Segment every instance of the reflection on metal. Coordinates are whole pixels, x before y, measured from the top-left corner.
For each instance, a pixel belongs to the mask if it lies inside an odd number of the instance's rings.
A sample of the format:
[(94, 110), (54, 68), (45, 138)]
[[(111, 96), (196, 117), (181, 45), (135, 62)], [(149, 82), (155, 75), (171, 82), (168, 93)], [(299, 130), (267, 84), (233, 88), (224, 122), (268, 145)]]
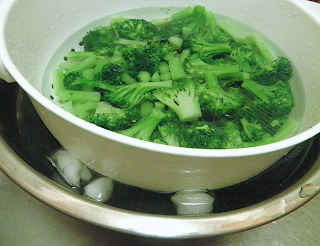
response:
[(318, 185), (312, 184), (307, 184), (302, 186), (300, 192), (299, 191), (299, 196), (302, 198), (311, 197), (318, 193), (320, 188), (319, 187)]

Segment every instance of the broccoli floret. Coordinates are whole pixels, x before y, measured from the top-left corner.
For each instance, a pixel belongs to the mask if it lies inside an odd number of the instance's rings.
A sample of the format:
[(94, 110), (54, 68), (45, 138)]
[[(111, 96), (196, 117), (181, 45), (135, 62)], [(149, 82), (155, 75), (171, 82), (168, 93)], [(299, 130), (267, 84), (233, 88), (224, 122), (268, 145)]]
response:
[(219, 27), (215, 17), (215, 13), (211, 11), (205, 11), (204, 16), (205, 14), (204, 20), (205, 18), (203, 25), (200, 30), (200, 35), (208, 42), (223, 43), (227, 42), (227, 43), (231, 42), (231, 37)]
[(159, 140), (163, 142), (164, 144), (172, 146), (180, 146), (179, 140), (180, 134), (180, 127), (179, 129), (180, 124), (176, 124), (173, 123), (164, 125), (158, 127), (158, 131), (160, 136)]
[(133, 137), (142, 140), (149, 141), (152, 134), (159, 124), (165, 117), (166, 115), (163, 109), (163, 107), (155, 106), (153, 110), (147, 115), (140, 120), (131, 127), (127, 129), (121, 130), (118, 131), (118, 133), (131, 137)]
[(154, 96), (160, 101), (166, 105), (174, 111), (179, 117), (180, 121), (186, 121), (193, 122), (197, 120), (198, 118), (202, 116), (199, 103), (198, 96), (195, 91), (194, 81), (186, 79), (174, 83), (173, 88), (160, 89), (154, 92)]
[(232, 149), (241, 148), (243, 143), (243, 141), (241, 137), (241, 129), (240, 129), (238, 124), (233, 121), (225, 120), (226, 121), (222, 121), (222, 130), (221, 130), (224, 137), (223, 136), (222, 147), (224, 149)]
[(264, 85), (273, 85), (277, 83), (279, 81), (288, 82), (292, 76), (293, 73), (292, 68), (291, 61), (286, 58), (282, 57), (278, 57), (274, 62), (261, 68), (254, 71), (251, 75), (252, 79), (259, 82)]
[(243, 130), (241, 135), (244, 142), (249, 142), (258, 141), (264, 138), (272, 136), (267, 132), (267, 131), (262, 124), (249, 122), (246, 118), (243, 118), (240, 120)]
[(180, 140), (179, 142), (181, 147), (193, 148), (206, 149), (221, 149), (223, 145), (222, 145), (224, 137), (222, 132), (220, 131), (218, 126), (215, 123), (206, 121), (198, 121), (191, 124), (187, 124), (183, 125), (180, 129)]
[(221, 87), (217, 78), (214, 73), (215, 72), (210, 71), (205, 73), (204, 78), (205, 78), (206, 86), (201, 84), (198, 88), (199, 92), (199, 101), (201, 106), (201, 110), (205, 119), (210, 120), (216, 117), (225, 117), (236, 110), (243, 106), (244, 102), (244, 97), (238, 88), (231, 87), (227, 90), (225, 90)]
[(98, 55), (110, 55), (112, 54), (114, 50), (114, 46), (117, 44), (114, 42), (120, 38), (118, 31), (115, 27), (116, 26), (110, 25), (112, 26), (100, 26), (95, 28), (95, 29), (88, 31), (81, 41), (83, 45), (85, 51), (89, 51), (93, 52)]
[(293, 136), (297, 131), (299, 127), (299, 123), (296, 120), (289, 116), (284, 122), (282, 126), (279, 128), (275, 134), (271, 136), (267, 134), (266, 135), (265, 137), (260, 140), (248, 142), (244, 142), (242, 143), (242, 147), (251, 147), (269, 144), (283, 140)]
[(112, 131), (116, 131), (127, 128), (131, 127), (136, 121), (140, 119), (139, 109), (137, 108), (133, 108), (129, 110), (125, 110), (118, 108), (114, 107), (110, 104), (104, 101), (99, 101), (98, 105), (94, 114), (87, 117), (86, 120), (87, 121), (101, 127)]
[(99, 77), (100, 77), (102, 82), (112, 85), (120, 85), (124, 83), (122, 78), (123, 74), (127, 73), (127, 69), (126, 69), (122, 66), (119, 65), (115, 63), (111, 63), (104, 65), (101, 72), (100, 71)]
[(266, 109), (275, 119), (288, 115), (291, 111), (295, 104), (291, 88), (289, 84), (282, 81), (277, 82), (275, 85), (269, 86), (259, 84), (251, 80), (245, 80), (240, 86), (260, 100), (255, 101), (258, 107)]
[(212, 59), (217, 56), (223, 54), (227, 54), (231, 52), (231, 47), (228, 43), (224, 43), (208, 42), (199, 34), (195, 34), (190, 36), (189, 38), (184, 40), (182, 44), (182, 49), (186, 49), (190, 50), (193, 54), (198, 54), (201, 59), (203, 60)]
[(205, 19), (205, 7), (201, 6), (195, 6), (191, 14), (187, 15), (183, 18), (176, 18), (172, 20), (172, 22), (162, 28), (160, 32), (162, 37), (167, 38), (174, 36), (183, 37), (195, 32), (199, 32), (200, 28), (203, 26)]
[(82, 73), (78, 71), (73, 71), (64, 75), (63, 83), (65, 88), (69, 90), (80, 90), (82, 89), (82, 85), (76, 84), (75, 83), (77, 80), (82, 78)]
[(256, 57), (258, 54), (255, 50), (255, 48), (251, 45), (250, 45), (237, 44), (232, 47), (232, 50), (230, 54), (230, 57), (236, 61), (237, 65), (241, 71), (246, 72), (250, 72), (254, 71), (258, 68), (257, 64), (257, 60)]
[(242, 140), (240, 134), (240, 130), (237, 124), (236, 124), (231, 121), (212, 122), (203, 120), (196, 122), (192, 124), (186, 124), (180, 127), (180, 146), (183, 147), (193, 148), (208, 149), (229, 149), (238, 148), (242, 146)]
[(191, 55), (186, 59), (185, 64), (185, 69), (188, 74), (193, 77), (199, 78), (203, 78), (204, 74), (209, 71), (212, 71), (219, 78), (242, 78), (242, 74), (239, 69), (236, 65), (213, 65), (205, 62), (198, 57), (200, 56), (195, 55)]
[(113, 28), (116, 30), (120, 38), (124, 38), (125, 39), (143, 41), (148, 40), (152, 40), (158, 37), (159, 37), (160, 33), (158, 29), (155, 25), (150, 22), (143, 19), (128, 19), (122, 22), (116, 22), (112, 24)]
[(126, 85), (115, 86), (113, 91), (109, 91), (104, 94), (104, 99), (113, 105), (118, 107), (121, 108), (130, 108), (135, 106), (141, 102), (145, 97), (146, 93), (156, 89), (170, 87), (172, 86), (172, 82), (170, 79), (169, 81), (153, 82), (139, 82)]
[(140, 71), (145, 71), (153, 74), (157, 71), (160, 64), (163, 60), (166, 54), (174, 51), (172, 46), (168, 42), (160, 41), (156, 41), (148, 42), (148, 45), (143, 47), (142, 46), (134, 47), (127, 47), (122, 51), (123, 57), (127, 60), (128, 68), (128, 72), (132, 77), (136, 77)]

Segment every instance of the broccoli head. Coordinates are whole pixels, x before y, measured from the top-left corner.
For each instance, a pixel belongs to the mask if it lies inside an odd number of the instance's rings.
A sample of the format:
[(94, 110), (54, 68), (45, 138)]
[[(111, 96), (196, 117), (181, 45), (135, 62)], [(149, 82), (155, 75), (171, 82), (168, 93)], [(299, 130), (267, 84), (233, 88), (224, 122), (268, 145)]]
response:
[(126, 73), (127, 73), (127, 69), (126, 69), (122, 66), (119, 65), (115, 63), (110, 63), (103, 66), (102, 70), (98, 76), (101, 80), (103, 82), (112, 85), (120, 85), (124, 83), (122, 80), (122, 75)]
[(237, 65), (231, 63), (223, 64), (210, 64), (206, 62), (205, 62), (197, 55), (193, 54), (188, 57), (185, 62), (185, 71), (191, 76), (197, 78), (203, 78), (205, 73), (208, 72), (212, 71), (219, 78), (242, 78), (242, 74), (239, 69)]
[(165, 88), (154, 91), (154, 96), (160, 101), (166, 105), (176, 113), (181, 121), (186, 121), (193, 122), (197, 120), (198, 118), (202, 116), (198, 96), (195, 90), (194, 81), (192, 80), (187, 79), (178, 81), (174, 84), (172, 88)]
[(122, 130), (116, 131), (119, 133), (124, 135), (142, 140), (149, 141), (154, 131), (162, 120), (164, 119), (166, 114), (161, 106), (155, 106), (152, 111), (140, 120), (133, 125), (132, 127)]
[(242, 144), (242, 140), (240, 134), (240, 130), (237, 124), (236, 124), (231, 121), (212, 122), (203, 120), (196, 122), (192, 124), (186, 124), (180, 128), (180, 146), (185, 147), (191, 148), (210, 149), (227, 149), (239, 148)]
[(76, 84), (77, 81), (82, 78), (82, 72), (76, 71), (72, 71), (70, 72), (65, 74), (64, 76), (63, 83), (65, 88), (69, 90), (80, 90), (82, 89), (82, 85), (80, 84)]
[(95, 113), (87, 117), (86, 120), (87, 121), (103, 128), (113, 131), (119, 131), (117, 130), (128, 128), (132, 126), (136, 121), (140, 119), (140, 111), (138, 107), (130, 109), (130, 111), (114, 107), (110, 104), (104, 101), (100, 101), (96, 109)]
[(143, 19), (128, 19), (122, 22), (116, 22), (112, 24), (113, 28), (117, 31), (118, 36), (125, 39), (142, 41), (147, 40), (152, 40), (156, 38), (157, 37), (159, 37), (160, 33), (158, 29), (155, 25), (150, 22)]
[(183, 41), (182, 45), (182, 49), (186, 49), (191, 51), (193, 55), (194, 54), (198, 54), (201, 59), (203, 60), (210, 59), (215, 59), (213, 58), (219, 55), (231, 53), (231, 47), (229, 43), (225, 43), (207, 42), (201, 35), (197, 34), (193, 34), (188, 38)]
[(158, 40), (149, 42), (146, 46), (142, 47), (141, 46), (137, 47), (128, 47), (124, 48), (122, 52), (123, 56), (126, 60), (128, 65), (128, 72), (132, 77), (136, 77), (140, 71), (146, 71), (153, 75), (157, 71), (160, 64), (163, 61), (166, 54), (173, 51), (173, 47), (166, 42)]
[(282, 57), (278, 57), (278, 58), (274, 60), (274, 62), (266, 66), (264, 66), (260, 69), (253, 71), (251, 78), (256, 81), (261, 81), (261, 84), (266, 85), (273, 85), (277, 83), (279, 81), (288, 82), (292, 76), (293, 73), (292, 68), (291, 61), (286, 58)]
[(161, 88), (171, 87), (172, 86), (172, 82), (170, 79), (169, 81), (153, 82), (141, 82), (133, 83), (128, 85), (124, 85), (116, 86), (113, 91), (109, 91), (104, 94), (104, 99), (109, 102), (113, 105), (122, 108), (129, 108), (133, 107), (137, 105), (145, 98), (145, 94), (153, 90), (155, 90)]
[(251, 80), (246, 80), (242, 83), (241, 87), (251, 94), (255, 97), (255, 101), (256, 107), (261, 108), (265, 108), (270, 116), (271, 116), (275, 119), (285, 116), (289, 114), (293, 108), (295, 104), (290, 84), (282, 81), (278, 81), (275, 85), (270, 86), (262, 85), (258, 83)]
[(113, 25), (110, 26), (100, 26), (95, 28), (95, 29), (88, 31), (84, 37), (82, 39), (82, 43), (85, 51), (90, 51), (100, 55), (105, 54), (109, 55), (113, 53), (114, 47), (117, 44), (114, 42), (120, 38), (118, 31)]
[(214, 73), (211, 71), (204, 74), (206, 85), (198, 85), (199, 101), (201, 106), (201, 110), (204, 118), (208, 120), (212, 120), (215, 118), (225, 117), (238, 109), (243, 106), (244, 102), (244, 97), (238, 88), (230, 87), (226, 90), (221, 87), (217, 78)]

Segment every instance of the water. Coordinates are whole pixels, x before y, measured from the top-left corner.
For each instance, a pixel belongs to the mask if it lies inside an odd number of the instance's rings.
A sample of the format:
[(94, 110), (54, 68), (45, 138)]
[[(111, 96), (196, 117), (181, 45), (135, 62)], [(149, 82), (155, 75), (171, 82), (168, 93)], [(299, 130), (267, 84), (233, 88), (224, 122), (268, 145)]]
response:
[[(52, 89), (51, 76), (51, 71), (56, 68), (58, 64), (62, 61), (66, 53), (73, 49), (76, 51), (82, 51), (82, 48), (79, 44), (86, 32), (96, 27), (103, 25), (110, 25), (111, 18), (115, 16), (121, 16), (131, 18), (141, 18), (149, 20), (164, 18), (184, 8), (182, 7), (170, 7), (166, 6), (164, 7), (150, 7), (135, 9), (118, 13), (111, 15), (109, 15), (90, 23), (79, 30), (66, 39), (64, 43), (59, 47), (49, 62), (44, 74), (42, 88), (42, 93), (48, 98), (57, 104), (59, 104), (57, 101)], [(294, 74), (291, 80), (291, 85), (296, 104), (290, 115), (300, 123), (304, 115), (305, 101), (304, 89), (297, 70), (293, 65), (293, 72)], [(242, 30), (245, 34), (256, 33), (260, 31), (254, 29), (247, 25), (226, 16), (220, 15), (217, 12), (216, 17), (218, 22), (225, 21), (231, 22)], [(281, 49), (281, 47), (279, 47), (267, 37), (260, 33), (266, 43), (277, 56), (289, 57)]]

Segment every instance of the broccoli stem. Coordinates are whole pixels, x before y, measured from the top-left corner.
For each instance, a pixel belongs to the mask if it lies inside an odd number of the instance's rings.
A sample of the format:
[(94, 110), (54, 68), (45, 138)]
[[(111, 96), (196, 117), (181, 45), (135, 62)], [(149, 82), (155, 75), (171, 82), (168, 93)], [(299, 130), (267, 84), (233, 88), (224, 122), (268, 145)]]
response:
[(239, 30), (241, 29), (234, 26), (234, 25), (228, 22), (224, 21), (225, 22), (219, 22), (218, 25), (222, 28), (224, 32), (228, 33), (236, 42), (243, 43), (247, 42), (247, 36)]
[(131, 127), (127, 129), (118, 131), (118, 133), (131, 137), (133, 137), (142, 140), (149, 141), (150, 138), (154, 130), (165, 117), (166, 115), (163, 111), (156, 107), (151, 111), (151, 112)]
[(81, 63), (82, 60), (78, 59), (69, 59), (66, 61), (61, 62), (58, 64), (58, 68), (63, 69), (61, 70), (67, 71), (74, 67), (80, 63)]
[(82, 85), (87, 87), (91, 87), (94, 88), (94, 87), (110, 91), (114, 91), (115, 89), (115, 87), (109, 84), (97, 81), (85, 79), (86, 78), (79, 78), (81, 79), (76, 79), (73, 85)]
[(216, 95), (220, 95), (222, 96), (224, 92), (220, 85), (219, 84), (217, 77), (214, 71), (208, 71), (204, 74), (204, 78), (207, 85), (210, 91), (214, 93)]
[(192, 28), (193, 33), (199, 33), (199, 32), (201, 28), (204, 23), (203, 23), (205, 15), (205, 7), (200, 5), (199, 5), (194, 6), (194, 7), (192, 15), (193, 15), (193, 19), (187, 26), (191, 28)]
[(272, 97), (274, 92), (275, 90), (276, 92), (276, 87), (274, 86), (267, 86), (259, 84), (251, 80), (247, 79), (241, 85), (241, 87), (250, 92), (265, 103), (269, 103), (270, 101), (270, 97)]
[(116, 43), (121, 45), (125, 45), (140, 46), (147, 46), (147, 42), (146, 41), (132, 40), (121, 38), (117, 40)]
[(182, 63), (179, 57), (172, 57), (172, 58), (168, 60), (169, 67), (172, 79), (173, 80), (177, 80), (182, 79), (186, 77), (185, 71)]
[(78, 52), (74, 51), (70, 51), (72, 52), (68, 52), (66, 56), (68, 58), (76, 58), (85, 59), (94, 55), (94, 53), (93, 52), (89, 52), (77, 51)]
[(262, 38), (258, 33), (255, 33), (248, 35), (248, 38), (252, 41), (253, 41), (262, 55), (268, 63), (272, 63), (275, 59), (275, 57), (269, 48), (265, 43)]
[(171, 15), (171, 17), (173, 20), (182, 19), (187, 17), (191, 15), (192, 15), (193, 11), (193, 8), (189, 6), (187, 7), (182, 10)]
[(171, 36), (168, 40), (169, 44), (176, 50), (178, 51), (181, 50), (182, 45), (183, 41), (183, 39), (179, 37), (173, 36)]
[(67, 73), (68, 73), (72, 71), (78, 71), (82, 72), (82, 71), (87, 69), (92, 68), (96, 65), (97, 61), (96, 57), (95, 56), (91, 56), (89, 57), (84, 60), (67, 71)]
[(76, 103), (79, 102), (83, 103), (87, 101), (94, 101), (99, 102), (101, 96), (99, 92), (83, 91), (65, 90), (64, 91), (60, 91), (60, 92), (58, 95), (58, 99), (61, 101), (68, 101), (70, 100)]
[(57, 95), (60, 93), (60, 91), (65, 90), (65, 87), (63, 82), (64, 78), (64, 74), (62, 70), (60, 69), (56, 69), (52, 71), (52, 78), (53, 86), (53, 90), (56, 96)]

